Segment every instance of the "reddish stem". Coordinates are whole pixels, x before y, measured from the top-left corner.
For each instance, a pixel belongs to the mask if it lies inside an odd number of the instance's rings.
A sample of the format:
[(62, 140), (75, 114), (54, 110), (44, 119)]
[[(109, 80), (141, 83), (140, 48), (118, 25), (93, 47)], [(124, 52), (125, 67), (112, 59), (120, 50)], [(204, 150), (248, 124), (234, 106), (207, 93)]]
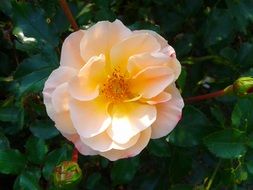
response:
[(183, 100), (187, 103), (191, 103), (200, 101), (213, 98), (218, 97), (225, 95), (225, 90), (223, 90), (225, 89), (221, 90), (207, 94), (203, 95), (201, 95), (193, 97), (186, 98)]
[(79, 30), (79, 28), (76, 22), (70, 9), (66, 1), (67, 0), (59, 0), (60, 5), (64, 12), (72, 27), (75, 31)]
[(72, 154), (72, 160), (73, 162), (77, 162), (78, 160), (78, 150), (74, 147)]

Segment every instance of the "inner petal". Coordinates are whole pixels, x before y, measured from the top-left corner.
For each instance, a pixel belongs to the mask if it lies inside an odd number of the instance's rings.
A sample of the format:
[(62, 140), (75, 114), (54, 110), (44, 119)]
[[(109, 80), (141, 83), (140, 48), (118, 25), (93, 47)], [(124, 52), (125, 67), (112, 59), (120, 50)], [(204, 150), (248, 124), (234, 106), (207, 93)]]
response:
[(80, 70), (77, 76), (72, 79), (69, 83), (69, 93), (70, 91), (71, 96), (79, 100), (86, 101), (91, 100), (95, 98), (99, 95), (99, 85), (105, 78), (105, 59), (104, 55), (101, 54), (100, 56), (95, 56), (91, 58), (90, 59), (86, 65)]
[(123, 144), (129, 141), (133, 136), (147, 128), (155, 121), (156, 117), (156, 110), (155, 106), (133, 102), (127, 102), (129, 103), (117, 104), (119, 105), (114, 105), (112, 109), (112, 124), (107, 130), (107, 132), (112, 139), (116, 142), (122, 144)]
[(109, 103), (100, 98), (98, 98), (92, 101), (80, 101), (73, 99), (70, 101), (69, 110), (70, 108), (71, 117), (74, 126), (80, 135), (81, 136), (85, 138), (89, 138), (97, 135), (101, 133), (106, 130), (111, 123), (111, 118), (108, 112), (108, 107)]

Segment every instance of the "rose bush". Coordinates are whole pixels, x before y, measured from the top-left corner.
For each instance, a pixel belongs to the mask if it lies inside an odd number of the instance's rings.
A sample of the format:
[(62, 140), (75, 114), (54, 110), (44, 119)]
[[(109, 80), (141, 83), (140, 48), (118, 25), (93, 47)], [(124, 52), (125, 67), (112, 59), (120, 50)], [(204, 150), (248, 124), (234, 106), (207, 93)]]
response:
[(111, 160), (115, 160), (136, 155), (148, 144), (149, 140), (162, 137), (168, 134), (176, 125), (180, 119), (183, 106), (184, 106), (183, 100), (178, 90), (174, 84), (181, 71), (181, 67), (173, 48), (168, 45), (167, 41), (155, 32), (147, 30), (132, 31), (126, 27), (118, 20), (111, 22), (105, 21), (99, 22), (87, 30), (80, 30), (69, 35), (64, 41), (61, 54), (60, 67), (53, 71), (46, 82), (43, 91), (44, 101), (48, 115), (55, 123), (56, 128), (68, 139), (74, 143), (79, 152), (85, 155), (94, 155), (99, 154)]

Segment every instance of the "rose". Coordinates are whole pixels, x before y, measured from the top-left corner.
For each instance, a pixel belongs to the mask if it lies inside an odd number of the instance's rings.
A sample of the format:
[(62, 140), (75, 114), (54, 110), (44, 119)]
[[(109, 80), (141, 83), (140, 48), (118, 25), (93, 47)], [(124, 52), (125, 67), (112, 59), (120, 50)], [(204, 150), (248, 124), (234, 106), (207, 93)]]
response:
[(179, 62), (176, 58), (174, 49), (168, 45), (166, 40), (156, 33), (152, 31), (146, 30), (132, 31), (127, 28), (118, 20), (111, 22), (105, 21), (99, 22), (87, 30), (80, 30), (69, 35), (65, 40), (62, 48), (60, 64), (59, 68), (53, 71), (46, 82), (43, 92), (46, 109), (49, 116), (55, 123), (56, 128), (68, 139), (74, 143), (79, 152), (85, 155), (94, 155), (99, 154), (111, 160), (115, 160), (127, 157), (131, 157), (140, 153), (148, 143), (150, 139), (159, 138), (166, 135), (174, 128), (181, 117), (181, 114), (184, 104), (179, 92), (174, 83), (182, 70)]

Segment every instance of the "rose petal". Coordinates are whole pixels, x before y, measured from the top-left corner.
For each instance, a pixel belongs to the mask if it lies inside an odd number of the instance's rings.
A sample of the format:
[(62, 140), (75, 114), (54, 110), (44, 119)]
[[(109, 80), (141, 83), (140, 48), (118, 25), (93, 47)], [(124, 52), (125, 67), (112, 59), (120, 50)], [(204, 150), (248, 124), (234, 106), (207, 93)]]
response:
[(43, 93), (47, 93), (51, 95), (51, 94), (55, 88), (61, 84), (62, 84), (69, 81), (70, 80), (76, 75), (77, 71), (77, 70), (70, 67), (60, 66), (60, 67), (53, 71), (49, 76), (44, 86)]
[(138, 134), (133, 137), (127, 142), (124, 144), (120, 144), (116, 143), (110, 138), (106, 132), (104, 132), (90, 138), (81, 138), (82, 142), (87, 145), (93, 149), (97, 151), (104, 152), (113, 149), (117, 149), (121, 150), (126, 149), (134, 145), (137, 141), (139, 137), (139, 134)]
[(145, 101), (147, 103), (153, 105), (160, 103), (166, 102), (170, 100), (171, 98), (171, 94), (165, 92), (161, 92), (161, 93), (154, 97)]
[(96, 99), (92, 101), (80, 101), (72, 99), (70, 102), (70, 106), (69, 107), (71, 115), (71, 118), (76, 129), (79, 135), (85, 138), (89, 138), (97, 135), (106, 130), (111, 123), (111, 118), (107, 111), (108, 105), (108, 103), (102, 100), (98, 99)]
[(146, 53), (134, 55), (130, 57), (128, 63), (127, 67), (128, 71), (132, 77), (133, 76), (137, 74), (137, 73), (146, 68), (152, 66), (166, 66), (170, 60), (169, 56), (166, 55), (160, 52), (155, 52), (151, 53)]
[(57, 112), (68, 111), (69, 105), (69, 94), (67, 88), (68, 90), (68, 84), (66, 83), (64, 83), (62, 84), (55, 89), (52, 94), (52, 103), (55, 111)]
[(149, 67), (143, 70), (134, 76), (131, 80), (129, 85), (132, 92), (132, 93), (136, 94), (140, 94), (145, 98), (151, 98), (156, 96), (164, 90), (168, 85), (172, 83), (174, 79), (174, 75), (173, 70), (166, 66), (156, 66), (152, 67)]
[(168, 46), (168, 44), (167, 40), (162, 37), (162, 36), (155, 32), (151, 30), (136, 30), (132, 32), (138, 34), (147, 33), (151, 35), (156, 38), (156, 39), (161, 46), (161, 48), (163, 48), (167, 46)]
[(148, 52), (154, 52), (160, 50), (160, 45), (155, 38), (151, 35), (147, 33), (142, 33), (144, 34), (135, 34), (130, 36), (112, 47), (110, 55), (112, 65), (117, 68), (118, 67), (124, 72), (127, 66), (128, 61), (129, 57), (130, 57), (137, 54)]
[(53, 119), (55, 123), (56, 128), (61, 132), (68, 134), (72, 134), (76, 133), (76, 129), (73, 126), (72, 120), (71, 120), (69, 111), (63, 111), (65, 112), (56, 113), (53, 115)]
[(169, 55), (170, 59), (169, 63), (168, 61), (168, 66), (174, 70), (175, 79), (174, 81), (175, 83), (176, 78), (177, 80), (181, 72), (181, 65), (179, 61), (177, 59), (175, 54), (175, 50), (170, 46), (166, 46), (168, 47), (165, 47), (162, 51), (164, 54)]
[(138, 140), (135, 144), (135, 145), (125, 150), (117, 150), (113, 149), (108, 151), (99, 153), (101, 155), (112, 161), (118, 160), (119, 159), (131, 157), (135, 156), (141, 152), (147, 145), (150, 139), (151, 133), (151, 128), (148, 128), (146, 129), (140, 133), (140, 136)]
[(173, 130), (176, 125), (181, 118), (182, 110), (184, 103), (182, 98), (178, 90), (175, 86), (174, 83), (165, 90), (170, 93), (172, 97), (169, 101), (164, 103), (158, 104), (156, 105), (157, 111), (157, 117), (156, 121), (152, 124), (152, 134), (151, 138), (154, 139), (162, 137), (166, 135)]
[(127, 142), (134, 136), (148, 127), (155, 121), (156, 117), (156, 111), (155, 106), (147, 105), (134, 102), (128, 102), (130, 103), (126, 103), (118, 105), (114, 105), (112, 112), (112, 124), (107, 130), (107, 132), (112, 139), (116, 142), (121, 144), (125, 144)]
[(80, 30), (72, 33), (64, 40), (61, 53), (60, 65), (65, 66), (72, 67), (76, 69), (80, 69), (85, 63), (80, 54), (80, 44), (81, 40), (84, 36), (85, 35), (85, 31), (84, 30)]
[(100, 56), (95, 56), (89, 59), (89, 60), (85, 66), (81, 69), (77, 76), (72, 79), (69, 83), (69, 91), (72, 97), (73, 97), (79, 100), (86, 101), (94, 99), (99, 95), (99, 85), (105, 78), (105, 59), (104, 55), (101, 54)]
[(113, 22), (103, 21), (99, 22), (93, 26), (89, 29), (87, 31), (84, 38), (82, 39), (81, 44), (81, 55), (84, 60), (87, 61), (93, 56), (100, 55), (98, 54), (103, 54), (107, 57), (108, 57), (110, 49), (111, 49), (113, 45), (127, 36), (129, 36), (132, 32), (122, 24), (122, 22), (118, 20), (116, 20)]
[(43, 91), (43, 100), (46, 107), (46, 109), (47, 113), (52, 120), (53, 120), (53, 115), (55, 111), (55, 110), (52, 104), (52, 93), (54, 92), (55, 88), (66, 82), (67, 82), (76, 75), (76, 70), (72, 68), (68, 67), (64, 67), (62, 66), (52, 72), (45, 83)]

